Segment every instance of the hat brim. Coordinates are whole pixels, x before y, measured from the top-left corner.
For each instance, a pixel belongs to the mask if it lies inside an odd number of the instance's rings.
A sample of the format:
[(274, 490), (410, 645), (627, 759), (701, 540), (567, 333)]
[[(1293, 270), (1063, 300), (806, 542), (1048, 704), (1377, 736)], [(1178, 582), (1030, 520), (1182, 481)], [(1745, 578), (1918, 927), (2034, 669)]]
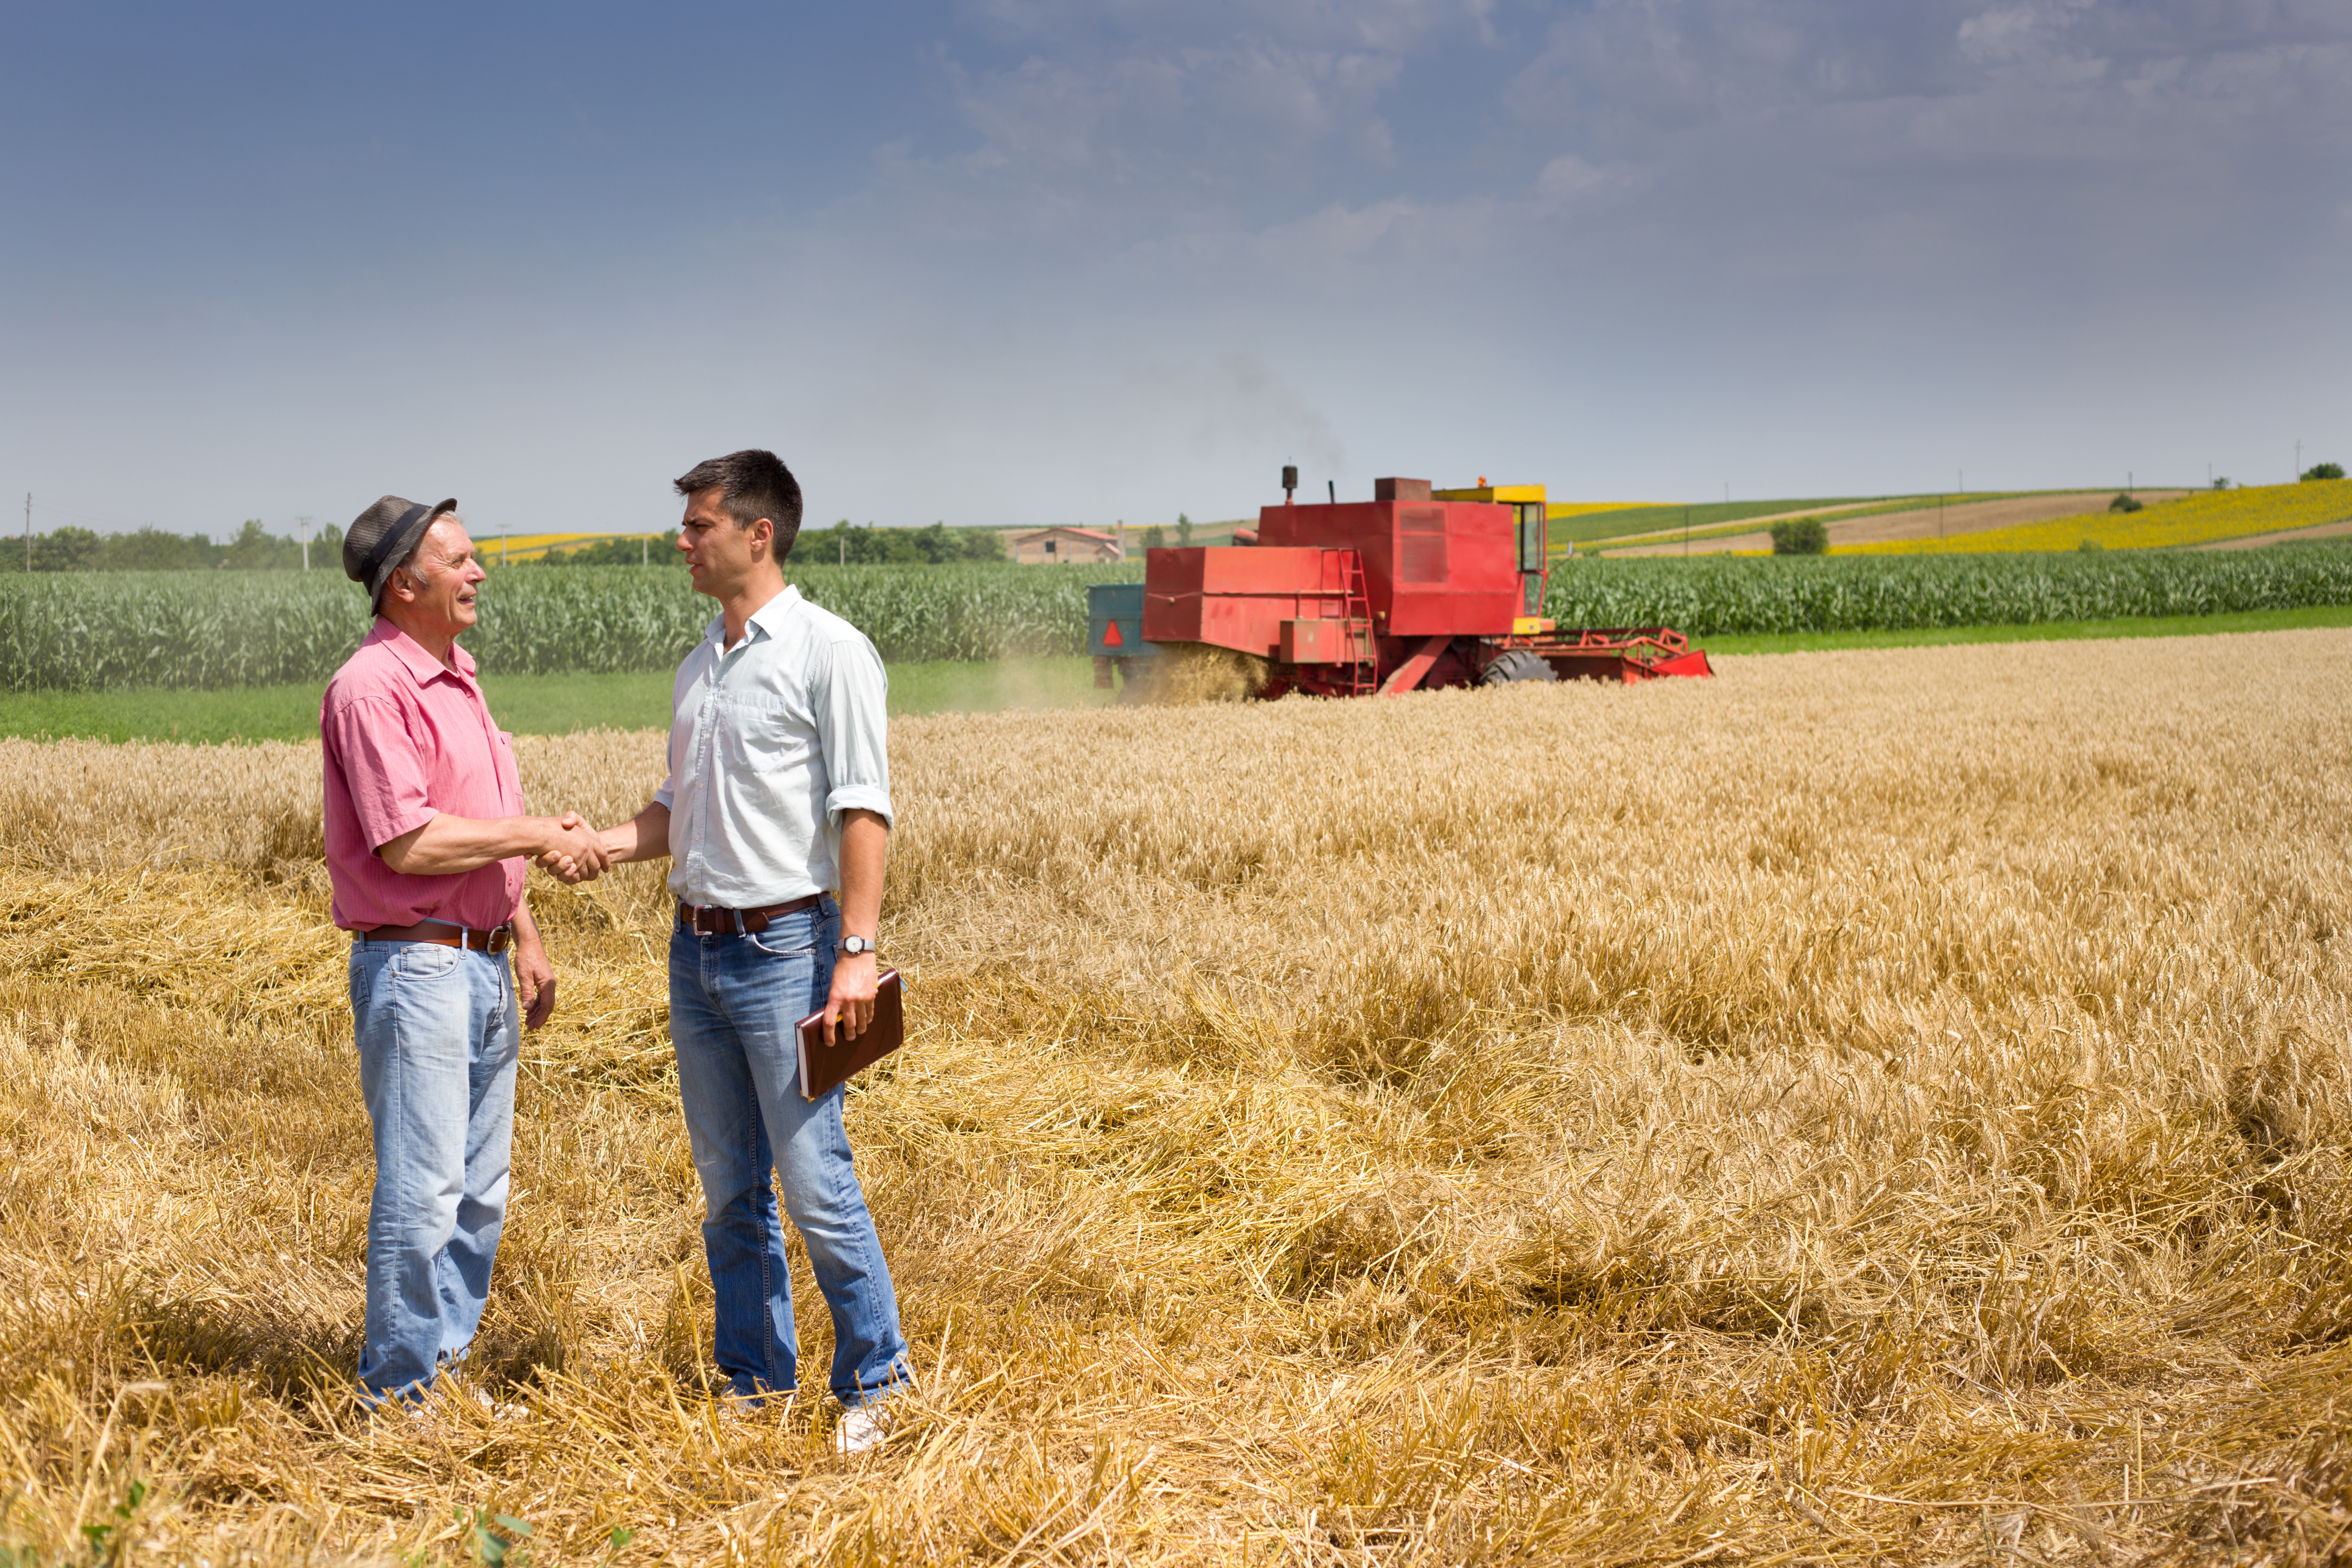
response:
[(455, 510), (457, 504), (455, 498), (449, 498), (427, 510), (422, 518), (401, 530), (370, 586), (372, 608), (380, 609), (383, 594), (394, 571), (412, 554), (425, 533), (437, 519)]

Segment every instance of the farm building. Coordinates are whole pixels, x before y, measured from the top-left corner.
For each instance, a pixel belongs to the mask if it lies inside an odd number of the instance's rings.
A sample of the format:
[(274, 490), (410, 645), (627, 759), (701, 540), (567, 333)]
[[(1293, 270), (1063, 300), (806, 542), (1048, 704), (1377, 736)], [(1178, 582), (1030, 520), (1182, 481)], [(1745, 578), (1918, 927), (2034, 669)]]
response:
[(1063, 526), (1057, 526), (1013, 533), (1008, 542), (1010, 557), (1017, 563), (1094, 563), (1123, 561), (1126, 552), (1123, 539), (1110, 531)]

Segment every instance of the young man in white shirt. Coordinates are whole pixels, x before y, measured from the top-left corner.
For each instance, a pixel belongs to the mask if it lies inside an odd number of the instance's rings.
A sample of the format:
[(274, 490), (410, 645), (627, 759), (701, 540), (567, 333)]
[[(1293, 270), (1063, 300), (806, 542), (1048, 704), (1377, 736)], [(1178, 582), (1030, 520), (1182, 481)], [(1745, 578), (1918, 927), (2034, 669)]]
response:
[(753, 448), (701, 463), (674, 483), (688, 502), (678, 542), (696, 589), (718, 601), (721, 612), (681, 666), (674, 686), (668, 777), (647, 808), (602, 836), (612, 861), (671, 857), (670, 889), (678, 901), (669, 957), (670, 1020), (684, 1111), (706, 1200), (705, 1245), (716, 1297), (715, 1356), (739, 1397), (755, 1401), (797, 1387), (796, 1335), (771, 1164), (781, 1172), (784, 1207), (801, 1232), (836, 1331), (830, 1387), (847, 1410), (835, 1438), (845, 1452), (873, 1447), (887, 1430), (876, 1403), (912, 1381), (895, 1293), (845, 1139), (841, 1086), (810, 1102), (800, 1095), (795, 1023), (822, 1007), (828, 1029), (855, 1039), (871, 1021), (877, 988), (876, 938), (891, 817), (886, 745), (886, 676), (872, 642), (845, 621), (805, 601), (782, 574), (803, 510), (798, 481), (773, 454)]

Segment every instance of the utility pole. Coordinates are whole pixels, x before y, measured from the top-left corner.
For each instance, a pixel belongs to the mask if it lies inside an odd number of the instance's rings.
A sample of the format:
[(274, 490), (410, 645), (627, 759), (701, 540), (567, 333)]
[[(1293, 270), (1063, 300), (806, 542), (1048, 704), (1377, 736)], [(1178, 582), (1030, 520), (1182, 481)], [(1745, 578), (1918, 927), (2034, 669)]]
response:
[(302, 554), (302, 569), (307, 572), (310, 568), (308, 555), (310, 516), (299, 516), (297, 521), (300, 530)]

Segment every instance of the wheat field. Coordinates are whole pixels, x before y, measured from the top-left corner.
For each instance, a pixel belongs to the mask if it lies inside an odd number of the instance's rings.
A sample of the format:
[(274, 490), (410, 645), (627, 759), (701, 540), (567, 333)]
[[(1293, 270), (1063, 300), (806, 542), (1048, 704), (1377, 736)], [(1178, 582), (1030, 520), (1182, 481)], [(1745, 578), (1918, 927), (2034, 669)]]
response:
[[(910, 975), (911, 1044), (854, 1092), (848, 1115), (922, 1380), (883, 1450), (838, 1459), (824, 1401), (746, 1419), (711, 1401), (698, 1198), (668, 1074), (660, 882), (640, 867), (576, 894), (532, 880), (562, 986), (557, 1023), (525, 1044), (511, 1215), (473, 1373), (505, 1413), (447, 1398), (431, 1423), (370, 1423), (352, 1399), (371, 1157), (319, 865), (316, 749), (0, 745), (0, 1563), (2338, 1563), (2352, 1560), (2352, 1053), (2347, 1053), (2352, 632), (1727, 658), (1716, 680), (898, 721), (888, 956)], [(658, 736), (604, 733), (518, 742), (534, 805), (619, 816), (657, 782)], [(801, 1260), (803, 1352), (823, 1366), (830, 1333)]]

